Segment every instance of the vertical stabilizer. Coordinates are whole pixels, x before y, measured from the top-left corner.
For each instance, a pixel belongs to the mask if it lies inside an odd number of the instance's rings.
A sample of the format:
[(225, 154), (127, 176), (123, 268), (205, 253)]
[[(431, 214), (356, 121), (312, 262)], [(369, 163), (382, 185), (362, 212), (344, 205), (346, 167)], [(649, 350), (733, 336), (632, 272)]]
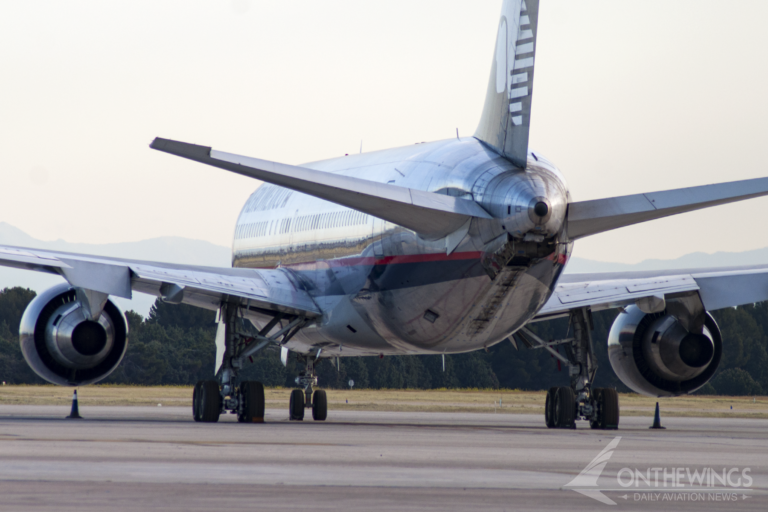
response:
[(527, 159), (537, 27), (539, 6), (539, 0), (504, 0), (498, 31), (495, 53), (483, 112), (475, 137), (490, 145), (518, 166), (524, 168)]

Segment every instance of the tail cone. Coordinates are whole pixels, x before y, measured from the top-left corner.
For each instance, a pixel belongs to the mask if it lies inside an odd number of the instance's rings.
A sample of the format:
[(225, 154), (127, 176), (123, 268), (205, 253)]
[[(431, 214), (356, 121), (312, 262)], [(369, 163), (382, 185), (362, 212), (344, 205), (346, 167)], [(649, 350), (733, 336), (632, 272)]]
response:
[(659, 403), (657, 402), (656, 404), (654, 422), (652, 426), (648, 428), (651, 429), (665, 429), (665, 427), (661, 426), (660, 419), (660, 414)]
[(68, 419), (83, 419), (79, 414), (78, 400), (77, 395), (77, 390), (74, 390), (70, 415), (65, 418)]

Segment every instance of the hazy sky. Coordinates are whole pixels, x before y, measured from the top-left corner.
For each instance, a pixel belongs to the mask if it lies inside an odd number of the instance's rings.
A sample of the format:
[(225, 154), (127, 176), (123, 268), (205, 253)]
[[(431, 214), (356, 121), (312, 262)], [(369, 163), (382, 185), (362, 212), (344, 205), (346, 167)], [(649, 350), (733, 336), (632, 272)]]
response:
[[(357, 152), (362, 138), (364, 151), (411, 144), (473, 133), (479, 118), (490, 70), (501, 0), (273, 1), (19, 1), (0, 2), (0, 218), (38, 238), (103, 243), (176, 235), (229, 245), (237, 213), (257, 182), (147, 149), (155, 135), (212, 146), (217, 149), (294, 164)], [(561, 167), (577, 200), (768, 176), (768, 1), (649, 0), (541, 0), (531, 146)], [(627, 228), (578, 242), (576, 256), (629, 263), (648, 258), (671, 258), (695, 251), (738, 251), (768, 246), (768, 199), (759, 199)]]

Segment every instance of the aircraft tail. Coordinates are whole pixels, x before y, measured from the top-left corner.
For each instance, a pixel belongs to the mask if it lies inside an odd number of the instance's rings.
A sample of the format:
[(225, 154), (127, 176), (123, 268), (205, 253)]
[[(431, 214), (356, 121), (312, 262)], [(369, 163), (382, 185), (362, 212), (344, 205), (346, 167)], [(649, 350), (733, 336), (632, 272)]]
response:
[(519, 167), (525, 168), (527, 159), (537, 27), (539, 7), (539, 0), (504, 0), (498, 31), (496, 46), (484, 107), (480, 123), (475, 134), (476, 138), (488, 144)]

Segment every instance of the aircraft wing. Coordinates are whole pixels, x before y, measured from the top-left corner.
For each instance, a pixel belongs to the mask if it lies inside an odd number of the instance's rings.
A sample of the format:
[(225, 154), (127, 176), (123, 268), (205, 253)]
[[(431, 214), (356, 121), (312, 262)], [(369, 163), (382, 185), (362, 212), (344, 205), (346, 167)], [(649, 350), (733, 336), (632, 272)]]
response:
[(710, 311), (768, 300), (768, 265), (763, 266), (681, 270), (583, 274), (566, 274), (560, 280), (551, 298), (538, 314), (535, 321), (545, 320), (567, 315), (570, 310), (589, 307), (594, 311), (621, 307), (633, 304), (651, 309), (666, 296), (677, 293), (698, 291), (706, 310)]
[(288, 270), (223, 268), (180, 265), (130, 260), (6, 246), (0, 246), (0, 265), (61, 275), (73, 286), (130, 299), (133, 291), (159, 296), (172, 303), (184, 303), (216, 311), (222, 302), (237, 298), (255, 310), (263, 310), (310, 318), (322, 315), (321, 311), (299, 281)]

